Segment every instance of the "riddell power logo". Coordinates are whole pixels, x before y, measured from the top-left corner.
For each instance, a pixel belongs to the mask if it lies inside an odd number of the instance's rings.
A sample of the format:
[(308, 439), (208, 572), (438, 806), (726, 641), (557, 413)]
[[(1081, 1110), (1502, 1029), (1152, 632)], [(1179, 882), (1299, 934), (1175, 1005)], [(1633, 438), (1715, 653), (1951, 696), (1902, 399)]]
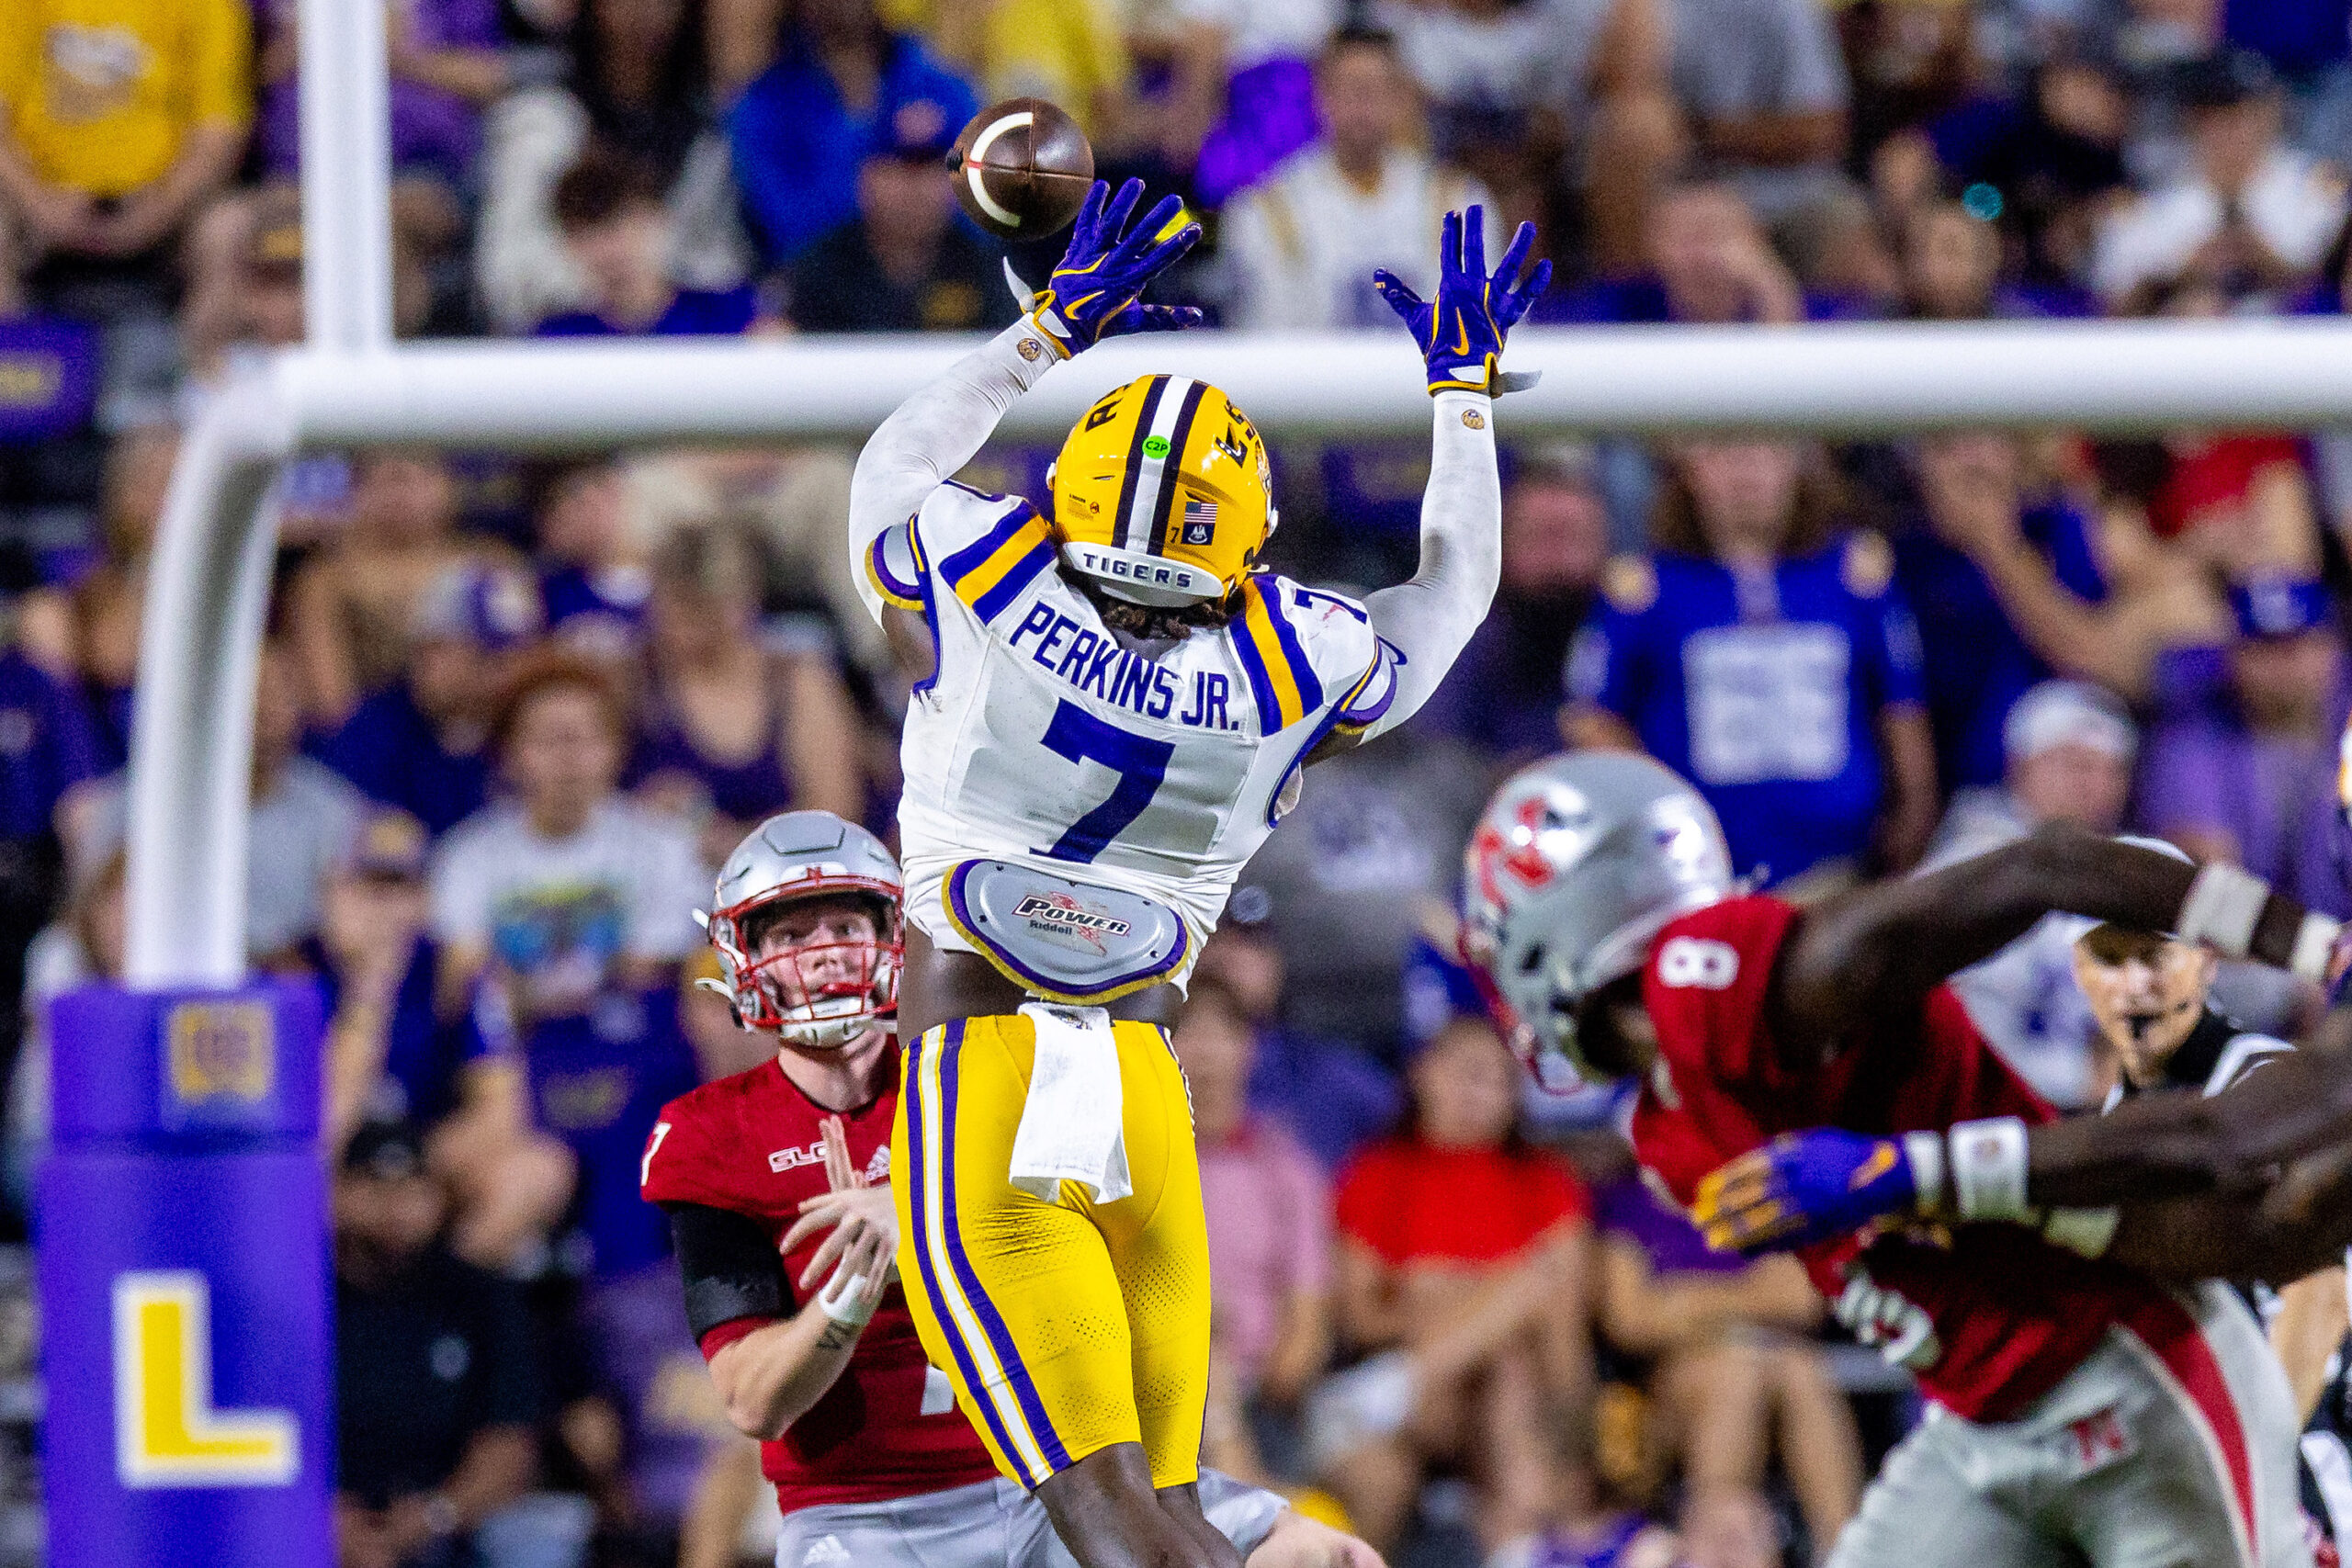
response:
[(1024, 897), (1012, 911), (1015, 919), (1029, 920), (1034, 927), (1078, 938), (1100, 953), (1105, 939), (1125, 936), (1131, 929), (1130, 924), (1080, 902), (1066, 894), (1032, 894)]

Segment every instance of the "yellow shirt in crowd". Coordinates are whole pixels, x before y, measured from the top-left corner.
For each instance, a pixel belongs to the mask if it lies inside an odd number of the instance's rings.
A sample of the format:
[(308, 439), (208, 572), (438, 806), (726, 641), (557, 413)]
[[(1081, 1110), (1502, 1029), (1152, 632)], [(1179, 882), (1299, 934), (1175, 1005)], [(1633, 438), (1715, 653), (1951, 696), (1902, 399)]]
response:
[[(881, 0), (877, 9), (888, 28), (929, 38), (952, 62), (976, 73), (989, 101), (1014, 96), (1037, 96), (1063, 107), (1091, 135), (1098, 130), (1091, 112), (1095, 95), (1125, 86), (1132, 66), (1115, 17), (1102, 0), (997, 0), (976, 6), (975, 0)], [(977, 39), (960, 38), (946, 11), (969, 12), (981, 8)]]
[(18, 146), (42, 180), (102, 197), (122, 195), (155, 180), (175, 162), (187, 130), (207, 121), (243, 125), (252, 118), (249, 21), (244, 0), (0, 0), (0, 106)]

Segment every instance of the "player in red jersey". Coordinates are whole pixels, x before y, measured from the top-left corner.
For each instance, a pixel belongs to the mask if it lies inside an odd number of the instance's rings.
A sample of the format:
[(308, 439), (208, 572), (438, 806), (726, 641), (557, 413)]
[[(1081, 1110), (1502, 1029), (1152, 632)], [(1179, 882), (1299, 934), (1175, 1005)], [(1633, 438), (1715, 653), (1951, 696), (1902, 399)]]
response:
[[(1468, 945), (1524, 1043), (1563, 1052), (1586, 1074), (1641, 1080), (1629, 1134), (1645, 1172), (1687, 1208), (1716, 1168), (1787, 1134), (1826, 1124), (1869, 1135), (1883, 1168), (1939, 1163), (1971, 1214), (2023, 1218), (2022, 1188), (2025, 1129), (2053, 1115), (1988, 1049), (1943, 981), (2058, 908), (2148, 929), (2178, 929), (2199, 874), (2161, 855), (2080, 834), (2051, 831), (1931, 876), (1867, 888), (1812, 910), (1736, 889), (1714, 814), (1681, 779), (1643, 757), (1587, 753), (1539, 763), (1503, 785), (1471, 845)], [(2037, 1224), (1952, 1223), (1883, 1233), (1826, 1224), (1799, 1255), (1843, 1323), (1913, 1372), (1933, 1403), (1929, 1416), (1892, 1457), (1829, 1559), (1831, 1568), (1977, 1568), (1993, 1563), (2295, 1568), (2309, 1562), (2297, 1518), (2293, 1400), (2249, 1313), (2226, 1288), (2180, 1279), (2174, 1245), (2184, 1220), (2225, 1214), (2227, 1200), (2049, 1214)], [(2233, 1240), (2248, 1272), (2286, 1279), (2327, 1257), (2326, 1236), (2247, 1223)], [(2240, 948), (2280, 964), (2329, 946), (2335, 931), (2257, 903)], [(1844, 1171), (1863, 1188), (1884, 1174), (1867, 1160)]]
[[(778, 1037), (777, 1055), (756, 1068), (705, 1085), (666, 1106), (646, 1145), (641, 1190), (671, 1215), (690, 1320), (730, 1421), (763, 1442), (762, 1461), (785, 1517), (778, 1568), (1070, 1568), (1041, 1503), (1003, 1479), (956, 1404), (947, 1378), (928, 1365), (893, 1269), (899, 1233), (888, 1181), (899, 1056), (893, 1036), (899, 959), (899, 868), (873, 836), (831, 814), (806, 810), (769, 818), (741, 843), (722, 870), (708, 927), (740, 1022)], [(1279, 1497), (1204, 1470), (1199, 1490), (1205, 1515), (1254, 1568), (1380, 1568), (1370, 1547), (1291, 1512)]]

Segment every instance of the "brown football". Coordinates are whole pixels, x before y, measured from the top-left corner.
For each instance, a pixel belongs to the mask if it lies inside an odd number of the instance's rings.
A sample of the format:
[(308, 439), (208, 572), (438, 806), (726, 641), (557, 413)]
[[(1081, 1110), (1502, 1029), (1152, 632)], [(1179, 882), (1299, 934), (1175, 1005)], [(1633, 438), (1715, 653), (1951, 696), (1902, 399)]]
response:
[(1026, 96), (1006, 99), (980, 111), (962, 130), (950, 155), (956, 195), (967, 214), (989, 232), (1011, 240), (1043, 238), (1069, 225), (1077, 214), (1095, 175), (1092, 150), (1082, 130), (1069, 116), (1046, 100)]

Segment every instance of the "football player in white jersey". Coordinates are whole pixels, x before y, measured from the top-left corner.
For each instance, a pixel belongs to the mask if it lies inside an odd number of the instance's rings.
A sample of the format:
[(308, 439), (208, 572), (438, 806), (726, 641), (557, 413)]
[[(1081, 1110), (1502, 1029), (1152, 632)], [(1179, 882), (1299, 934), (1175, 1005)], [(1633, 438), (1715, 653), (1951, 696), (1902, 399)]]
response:
[(1103, 397), (1071, 431), (1050, 476), (1050, 518), (1023, 498), (984, 494), (953, 482), (1013, 401), (1055, 365), (1114, 333), (1193, 325), (1199, 312), (1139, 303), (1144, 287), (1199, 237), (1172, 196), (1131, 225), (1141, 183), (1091, 191), (1064, 258), (1023, 320), (905, 401), (865, 447), (853, 487), (850, 525), (865, 598), (876, 617), (921, 616), (935, 657), (912, 695), (902, 742), (906, 955), (899, 1017), (909, 1048), (892, 1149), (902, 1238), (899, 1267), (923, 1342), (1003, 1473), (1035, 1491), (1080, 1564), (1234, 1564), (1231, 1546), (1205, 1526), (1194, 1494), (1210, 1334), (1205, 1230), (1188, 1107), (1162, 1023), (1243, 864), (1295, 797), (1303, 767), (1400, 723), (1427, 699), (1485, 614), (1498, 577), (1499, 493), (1492, 423), (1504, 336), (1544, 287), (1546, 263), (1513, 288), (1534, 239), (1524, 225), (1490, 276), (1476, 209), (1445, 219), (1437, 298), (1426, 302), (1385, 273), (1374, 279), (1426, 358), (1435, 427), (1419, 574), (1359, 604), (1255, 567), (1275, 521), (1271, 471), (1260, 433), (1218, 389), (1179, 376), (1146, 376)]

